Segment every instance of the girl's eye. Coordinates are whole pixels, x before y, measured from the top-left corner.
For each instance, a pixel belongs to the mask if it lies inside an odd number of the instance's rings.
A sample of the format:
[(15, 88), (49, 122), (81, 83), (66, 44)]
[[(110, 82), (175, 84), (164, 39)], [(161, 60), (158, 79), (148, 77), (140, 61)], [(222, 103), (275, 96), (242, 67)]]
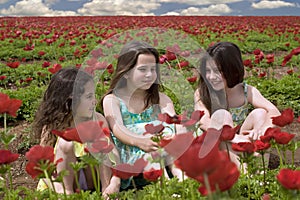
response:
[(143, 72), (147, 69), (144, 68), (140, 68), (138, 69)]

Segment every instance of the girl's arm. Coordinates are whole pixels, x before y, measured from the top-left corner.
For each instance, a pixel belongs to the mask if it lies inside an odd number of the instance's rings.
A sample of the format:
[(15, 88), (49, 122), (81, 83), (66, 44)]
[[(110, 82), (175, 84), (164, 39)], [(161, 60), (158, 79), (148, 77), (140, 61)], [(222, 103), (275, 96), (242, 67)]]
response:
[(111, 129), (113, 133), (118, 139), (124, 143), (132, 146), (136, 146), (145, 151), (146, 152), (156, 151), (158, 149), (158, 145), (156, 142), (152, 141), (150, 137), (148, 136), (138, 135), (130, 131), (124, 126), (120, 110), (120, 106), (119, 101), (114, 95), (110, 94), (104, 98), (103, 103), (103, 108), (104, 114)]
[(262, 95), (258, 89), (252, 86), (248, 85), (248, 102), (252, 104), (255, 108), (261, 108), (265, 109), (268, 113), (268, 116), (271, 117), (280, 115), (280, 112), (274, 104), (273, 104), (267, 99)]
[(200, 120), (200, 128), (203, 130), (207, 130), (209, 127), (211, 123), (211, 119), (210, 114), (209, 112), (200, 99), (198, 88), (194, 93), (194, 110), (199, 110), (204, 111), (204, 115)]

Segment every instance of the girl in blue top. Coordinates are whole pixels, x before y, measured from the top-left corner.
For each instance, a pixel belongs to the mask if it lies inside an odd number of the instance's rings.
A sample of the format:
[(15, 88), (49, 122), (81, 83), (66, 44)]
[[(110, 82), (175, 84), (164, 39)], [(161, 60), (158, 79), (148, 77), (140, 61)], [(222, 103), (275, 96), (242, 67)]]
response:
[[(279, 110), (254, 87), (245, 83), (244, 80), (244, 67), (239, 47), (231, 42), (219, 42), (208, 48), (207, 53), (201, 60), (200, 67), (200, 76), (198, 89), (195, 92), (194, 98), (196, 110), (203, 110), (205, 114), (200, 121), (202, 130), (206, 130), (210, 127), (221, 129), (226, 124), (231, 125), (229, 126), (241, 125), (240, 131), (231, 142), (238, 142), (254, 140), (258, 139), (265, 131), (268, 127), (272, 126), (272, 122), (271, 117), (280, 115)], [(252, 111), (249, 108), (254, 107)]]
[[(146, 43), (139, 41), (131, 41), (124, 46), (119, 54), (116, 71), (111, 83), (110, 87), (102, 100), (103, 111), (106, 118), (113, 133), (112, 137), (119, 151), (122, 162), (132, 164), (138, 159), (146, 155), (150, 152), (158, 150), (158, 144), (152, 140), (150, 135), (143, 135), (145, 132), (145, 125), (151, 123), (155, 125), (160, 123), (157, 119), (158, 113), (167, 113), (172, 116), (176, 114), (174, 108), (173, 103), (169, 97), (160, 91), (160, 77), (158, 65), (159, 61), (159, 54), (157, 50)], [(129, 188), (130, 180), (122, 180), (120, 188), (124, 189)], [(173, 127), (169, 129), (165, 127), (166, 134), (175, 132)], [(141, 185), (146, 184), (142, 179), (134, 181), (136, 184)], [(173, 173), (175, 173), (175, 168), (173, 168)]]

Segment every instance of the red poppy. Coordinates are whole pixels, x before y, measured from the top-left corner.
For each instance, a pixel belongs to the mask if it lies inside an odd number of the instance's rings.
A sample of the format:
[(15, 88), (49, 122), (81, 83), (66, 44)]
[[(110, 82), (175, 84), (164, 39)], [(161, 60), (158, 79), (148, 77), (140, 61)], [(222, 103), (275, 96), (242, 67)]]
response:
[(7, 113), (13, 117), (16, 117), (17, 114), (16, 113), (17, 111), (20, 107), (22, 103), (22, 101), (17, 99), (10, 99), (9, 96), (3, 93), (0, 93), (0, 114)]
[(260, 140), (256, 140), (254, 143), (256, 147), (257, 151), (262, 151), (267, 149), (271, 147), (271, 144), (268, 142), (265, 143)]
[(18, 68), (20, 64), (20, 62), (16, 61), (14, 62), (10, 62), (6, 64), (8, 67), (13, 68)]
[(150, 181), (157, 181), (159, 177), (161, 177), (163, 173), (163, 169), (156, 169), (152, 168), (148, 171), (144, 171), (143, 173), (143, 177), (146, 179)]
[(53, 74), (54, 74), (60, 70), (61, 68), (62, 70), (62, 66), (59, 64), (54, 64), (53, 67), (48, 69), (49, 72)]
[(281, 185), (287, 189), (296, 190), (300, 190), (300, 170), (284, 169), (282, 169), (278, 172), (280, 173), (276, 176), (278, 181)]
[(42, 56), (46, 54), (44, 51), (40, 51), (38, 52), (39, 56)]
[(273, 134), (273, 137), (276, 142), (276, 143), (281, 144), (288, 144), (295, 136), (295, 134), (291, 134), (286, 132), (278, 132), (275, 134)]
[(267, 54), (266, 57), (268, 65), (269, 64), (273, 63), (274, 61), (274, 54)]
[(168, 124), (180, 124), (181, 120), (179, 119), (178, 115), (170, 116), (169, 114), (165, 113), (160, 113), (158, 116), (158, 120), (163, 121), (161, 122), (166, 122)]
[(85, 150), (89, 151), (87, 152), (96, 153), (102, 153), (106, 154), (112, 151), (114, 147), (114, 146), (110, 141), (108, 138), (100, 138), (102, 139), (98, 139), (94, 141), (91, 145), (92, 146), (87, 147)]
[(127, 179), (133, 176), (136, 176), (143, 172), (143, 171), (146, 166), (148, 162), (146, 161), (142, 158), (141, 158), (137, 160), (136, 161), (133, 165), (125, 163), (116, 165), (117, 166), (113, 167), (112, 168), (113, 175), (114, 175), (122, 179)]
[(232, 127), (228, 125), (224, 125), (222, 129), (221, 136), (220, 140), (223, 141), (225, 141), (232, 140), (237, 132), (239, 131), (240, 127), (240, 125), (235, 126), (237, 127), (232, 128)]
[[(217, 159), (219, 160), (219, 165), (217, 165), (215, 169), (210, 173), (207, 174), (211, 192), (217, 191), (217, 187), (220, 191), (224, 191), (229, 189), (235, 184), (239, 177), (240, 173), (236, 165), (232, 162), (230, 160), (227, 154), (228, 153), (224, 151), (219, 154), (220, 155)], [(208, 194), (208, 190), (205, 186), (201, 186), (198, 190), (202, 195), (206, 195)], [(204, 176), (202, 175), (196, 178), (196, 179), (204, 185)]]
[(191, 76), (193, 77), (188, 77), (187, 80), (188, 81), (191, 83), (193, 83), (197, 81), (197, 76)]
[(28, 162), (26, 166), (26, 172), (33, 178), (35, 178), (43, 174), (43, 171), (41, 170), (41, 166), (45, 164), (47, 164), (47, 171), (52, 172), (54, 171), (57, 164), (57, 163), (62, 161), (62, 159), (58, 159), (55, 164), (54, 161), (54, 156), (55, 158), (54, 152), (54, 148), (50, 146), (44, 146), (36, 145), (30, 148), (30, 149), (25, 155), (28, 160)]
[[(181, 170), (185, 171), (186, 175), (192, 178), (195, 178), (199, 176), (203, 175), (203, 173), (209, 173), (214, 170), (219, 163), (219, 146), (220, 142), (218, 137), (214, 134), (203, 133), (201, 136), (196, 137), (190, 146), (185, 145), (186, 150), (173, 162)], [(164, 148), (169, 153), (166, 147), (170, 147), (170, 144)], [(182, 134), (174, 136), (176, 137), (182, 135)], [(177, 146), (180, 146), (179, 143), (177, 143)]]
[(280, 116), (272, 117), (272, 120), (273, 124), (281, 127), (285, 127), (284, 126), (292, 123), (294, 119), (294, 113), (292, 109), (290, 108), (288, 108), (282, 111)]
[(92, 142), (97, 139), (102, 137), (107, 136), (107, 128), (102, 128), (103, 122), (101, 121), (87, 121), (81, 123), (76, 126), (76, 128), (70, 128), (63, 131), (52, 130), (52, 133), (68, 141), (75, 141), (80, 143), (91, 142)]
[(248, 142), (241, 142), (237, 143), (232, 143), (232, 148), (234, 151), (245, 152), (250, 153), (254, 153), (257, 149), (254, 143)]
[(177, 64), (177, 67), (181, 68), (186, 67), (190, 64), (189, 63), (188, 61), (181, 61), (181, 62)]
[(251, 59), (247, 59), (243, 61), (244, 66), (251, 68), (253, 68), (252, 62)]
[(191, 117), (192, 118), (188, 119), (182, 116), (185, 116), (183, 115), (179, 116), (181, 117), (181, 124), (185, 126), (192, 126), (196, 124), (204, 115), (204, 111), (196, 110), (197, 111), (193, 111), (191, 115)]
[(151, 124), (147, 124), (146, 126), (145, 124), (145, 128), (146, 132), (144, 134), (150, 133), (151, 134), (157, 134), (161, 133), (164, 129), (165, 128), (162, 124), (156, 125)]
[(46, 61), (42, 64), (43, 69), (44, 68), (46, 68), (50, 66), (52, 64), (50, 62)]
[(19, 154), (12, 153), (10, 150), (0, 150), (0, 164), (8, 164), (17, 160), (19, 156)]
[(0, 81), (6, 79), (8, 77), (4, 75), (2, 76), (0, 76)]
[(268, 142), (270, 142), (271, 139), (273, 139), (273, 135), (282, 131), (281, 130), (279, 127), (269, 127), (265, 132), (263, 136), (260, 136), (260, 140), (265, 143)]

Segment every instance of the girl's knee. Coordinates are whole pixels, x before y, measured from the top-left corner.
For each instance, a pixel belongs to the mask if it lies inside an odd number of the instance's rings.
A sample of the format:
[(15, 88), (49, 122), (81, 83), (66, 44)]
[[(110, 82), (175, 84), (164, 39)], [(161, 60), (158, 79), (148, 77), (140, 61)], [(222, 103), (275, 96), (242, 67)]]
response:
[(267, 111), (265, 109), (261, 108), (258, 108), (254, 109), (254, 110), (250, 112), (249, 117), (251, 114), (253, 118), (256, 119), (266, 118), (267, 116)]
[(232, 115), (228, 111), (223, 109), (219, 109), (213, 113), (211, 117), (211, 121), (210, 128), (214, 128), (218, 130), (222, 128), (225, 125), (233, 126)]

